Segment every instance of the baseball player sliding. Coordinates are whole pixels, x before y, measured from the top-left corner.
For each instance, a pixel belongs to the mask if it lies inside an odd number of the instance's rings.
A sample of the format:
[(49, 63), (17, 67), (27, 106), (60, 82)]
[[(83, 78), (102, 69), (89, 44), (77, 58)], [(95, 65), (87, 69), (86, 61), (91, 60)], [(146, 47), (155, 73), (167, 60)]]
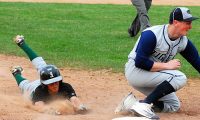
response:
[[(20, 67), (13, 67), (11, 71), (13, 75), (16, 80), (18, 85), (22, 92), (27, 94), (28, 92), (29, 97), (32, 101), (35, 106), (37, 106), (41, 108), (45, 106), (45, 103), (47, 103), (57, 97), (63, 97), (64, 99), (68, 99), (74, 107), (77, 112), (82, 112), (87, 110), (86, 106), (82, 103), (76, 95), (76, 94), (73, 88), (69, 83), (65, 83), (62, 81), (63, 77), (61, 76), (59, 71), (55, 65), (49, 65), (44, 61), (42, 57), (40, 57), (25, 43), (24, 38), (23, 36), (17, 35), (14, 39), (14, 40), (19, 47), (27, 54), (32, 63), (36, 68), (38, 71), (40, 75), (40, 80), (36, 80), (32, 82), (23, 77), (21, 73), (23, 69)], [(63, 114), (58, 110), (52, 110), (52, 107), (51, 109), (51, 114)]]
[(189, 9), (185, 7), (178, 7), (173, 9), (170, 15), (169, 20), (169, 24), (153, 26), (144, 30), (135, 45), (133, 49), (130, 53), (128, 57), (128, 61), (125, 66), (125, 75), (130, 85), (137, 90), (146, 95), (146, 98), (142, 100), (137, 100), (131, 92), (127, 95), (117, 107), (115, 112), (119, 112), (125, 110), (127, 110), (152, 119), (160, 119), (153, 111), (170, 112), (175, 112), (179, 110), (180, 106), (180, 102), (175, 92), (182, 88), (186, 83), (187, 79), (185, 74), (178, 70), (181, 66), (180, 60), (174, 59), (178, 52), (200, 73), (200, 58), (197, 50), (190, 40), (186, 36), (188, 32), (192, 27), (192, 21), (198, 19), (198, 18), (192, 16)]

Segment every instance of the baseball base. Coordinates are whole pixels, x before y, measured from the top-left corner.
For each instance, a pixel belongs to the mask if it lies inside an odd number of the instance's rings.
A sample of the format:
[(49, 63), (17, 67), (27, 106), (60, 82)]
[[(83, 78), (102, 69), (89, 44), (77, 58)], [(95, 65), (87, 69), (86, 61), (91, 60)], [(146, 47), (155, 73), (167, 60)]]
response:
[(151, 120), (151, 119), (144, 117), (120, 117), (116, 118), (111, 119), (113, 120)]

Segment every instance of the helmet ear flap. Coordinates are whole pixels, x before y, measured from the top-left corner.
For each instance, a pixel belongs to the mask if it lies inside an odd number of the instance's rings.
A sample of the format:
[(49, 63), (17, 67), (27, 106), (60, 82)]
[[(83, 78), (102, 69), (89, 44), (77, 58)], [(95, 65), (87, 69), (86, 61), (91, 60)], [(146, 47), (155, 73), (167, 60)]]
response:
[(56, 66), (52, 65), (48, 65), (43, 68), (42, 69), (40, 72), (40, 79), (42, 84), (47, 85), (52, 83), (57, 82), (62, 80), (62, 76), (61, 76), (59, 71)]

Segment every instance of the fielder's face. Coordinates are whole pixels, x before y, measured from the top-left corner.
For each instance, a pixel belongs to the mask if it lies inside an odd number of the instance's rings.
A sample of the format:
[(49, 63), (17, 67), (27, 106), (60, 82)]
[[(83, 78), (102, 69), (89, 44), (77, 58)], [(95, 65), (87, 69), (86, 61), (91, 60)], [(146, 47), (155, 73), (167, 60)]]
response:
[(48, 91), (53, 94), (56, 94), (58, 92), (59, 88), (59, 80), (58, 82), (52, 83), (46, 86), (48, 86)]
[(177, 32), (181, 38), (181, 36), (186, 36), (188, 32), (192, 27), (192, 22), (190, 21), (191, 22), (180, 21), (176, 21), (175, 24)]

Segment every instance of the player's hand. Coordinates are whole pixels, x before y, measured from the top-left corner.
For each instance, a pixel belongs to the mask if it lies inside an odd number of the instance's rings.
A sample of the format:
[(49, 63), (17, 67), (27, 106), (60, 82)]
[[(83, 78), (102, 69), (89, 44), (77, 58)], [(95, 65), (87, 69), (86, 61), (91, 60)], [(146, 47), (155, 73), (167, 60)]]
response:
[(175, 59), (171, 60), (165, 64), (168, 64), (166, 65), (169, 70), (175, 70), (180, 68), (181, 67), (181, 63), (179, 59)]
[(88, 108), (83, 104), (79, 105), (79, 106), (76, 110), (77, 113), (83, 114), (87, 112), (88, 110)]
[(75, 109), (76, 112), (79, 113), (83, 113), (87, 112), (88, 108), (82, 103), (78, 97), (74, 96), (70, 98), (70, 100)]

